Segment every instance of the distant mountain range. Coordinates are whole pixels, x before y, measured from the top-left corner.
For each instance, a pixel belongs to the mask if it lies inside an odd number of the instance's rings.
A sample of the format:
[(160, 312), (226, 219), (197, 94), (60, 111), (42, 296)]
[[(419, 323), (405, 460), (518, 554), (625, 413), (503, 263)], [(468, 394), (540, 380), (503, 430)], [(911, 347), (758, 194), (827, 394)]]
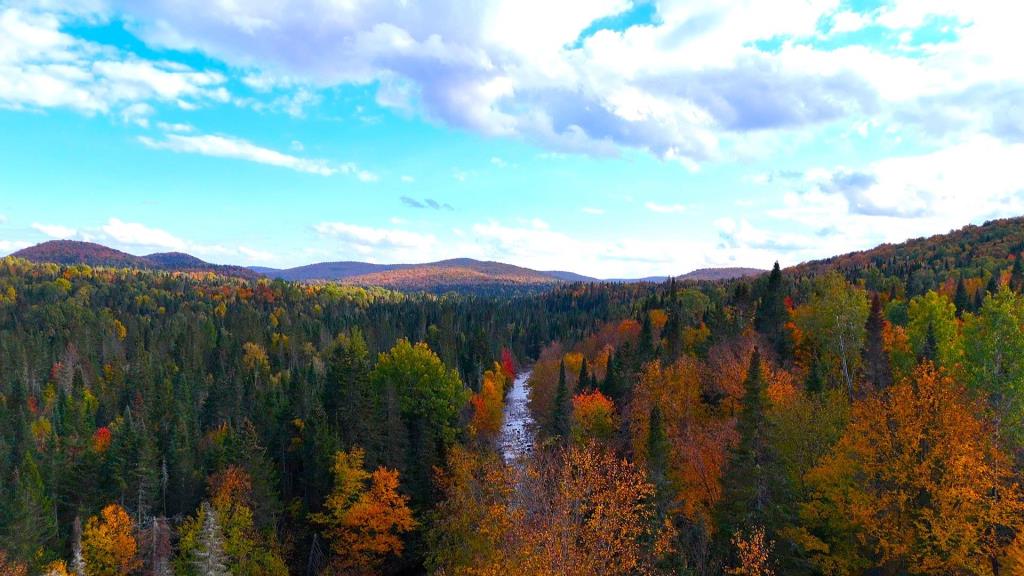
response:
[[(288, 269), (228, 266), (209, 263), (188, 254), (175, 252), (136, 256), (94, 243), (56, 239), (14, 252), (13, 256), (36, 262), (48, 262), (67, 265), (78, 264), (171, 271), (200, 271), (251, 279), (265, 277), (300, 282), (337, 282), (366, 286), (381, 286), (401, 290), (419, 290), (436, 292), (455, 291), (534, 290), (565, 282), (664, 282), (668, 276), (604, 280), (565, 271), (539, 271), (504, 263), (463, 258), (418, 264), (379, 264), (351, 261), (317, 263)], [(747, 268), (713, 268), (699, 270), (676, 277), (680, 280), (721, 280), (761, 274), (763, 270)]]

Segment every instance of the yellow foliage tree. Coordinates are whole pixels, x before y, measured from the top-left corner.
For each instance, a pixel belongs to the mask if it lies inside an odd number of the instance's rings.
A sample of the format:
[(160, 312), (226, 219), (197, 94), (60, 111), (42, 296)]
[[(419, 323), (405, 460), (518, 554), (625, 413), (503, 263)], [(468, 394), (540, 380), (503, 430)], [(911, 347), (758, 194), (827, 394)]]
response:
[(82, 552), (87, 569), (87, 576), (121, 576), (130, 574), (142, 565), (137, 553), (137, 544), (134, 534), (134, 523), (126, 511), (118, 504), (111, 504), (103, 508), (99, 516), (94, 516), (89, 519), (84, 530), (82, 544)]
[(1021, 494), (1008, 457), (997, 446), (992, 425), (975, 415), (982, 411), (959, 384), (927, 362), (912, 375), (883, 394), (871, 396), (854, 404), (852, 420), (831, 454), (807, 474), (814, 497), (801, 512), (806, 525), (824, 539), (806, 537), (805, 548), (829, 552), (818, 556), (819, 565), (842, 571), (858, 571), (875, 565), (899, 572), (929, 574), (991, 574), (993, 563), (1007, 545), (1000, 535), (1024, 529)]

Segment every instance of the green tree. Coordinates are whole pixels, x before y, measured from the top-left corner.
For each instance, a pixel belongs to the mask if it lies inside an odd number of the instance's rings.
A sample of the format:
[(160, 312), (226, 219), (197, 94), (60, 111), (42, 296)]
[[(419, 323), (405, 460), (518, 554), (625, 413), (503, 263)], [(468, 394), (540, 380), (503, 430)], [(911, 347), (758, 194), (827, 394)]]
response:
[(1004, 286), (997, 294), (986, 297), (982, 307), (976, 316), (968, 316), (963, 329), (963, 341), (967, 382), (970, 387), (983, 393), (994, 410), (1001, 432), (1019, 445), (1024, 441), (1024, 297)]
[(552, 420), (552, 427), (553, 435), (567, 441), (570, 436), (572, 423), (571, 410), (571, 395), (569, 391), (566, 379), (564, 359), (560, 364), (559, 369), (559, 375), (554, 404), (554, 414)]
[[(455, 370), (447, 368), (436, 354), (424, 343), (412, 344), (403, 338), (389, 352), (381, 353), (370, 379), (376, 391), (384, 400), (388, 422), (386, 433), (389, 447), (395, 448), (386, 452), (386, 461), (401, 472), (417, 506), (426, 505), (429, 501), (434, 467), (442, 464), (446, 450), (456, 439), (459, 429), (459, 415), (471, 395)], [(404, 451), (404, 459), (399, 459), (398, 451)]]
[(866, 296), (863, 290), (849, 285), (841, 274), (833, 272), (817, 279), (807, 303), (795, 310), (795, 322), (811, 349), (816, 350), (827, 374), (838, 376), (851, 398), (855, 396), (855, 384), (854, 375), (858, 373), (865, 336), (865, 328), (869, 310)]
[(908, 311), (909, 318), (908, 329), (908, 337), (914, 354), (934, 361), (937, 366), (951, 369), (956, 366), (962, 356), (962, 352), (955, 306), (944, 296), (934, 291), (929, 291), (925, 295), (915, 297), (910, 301)]

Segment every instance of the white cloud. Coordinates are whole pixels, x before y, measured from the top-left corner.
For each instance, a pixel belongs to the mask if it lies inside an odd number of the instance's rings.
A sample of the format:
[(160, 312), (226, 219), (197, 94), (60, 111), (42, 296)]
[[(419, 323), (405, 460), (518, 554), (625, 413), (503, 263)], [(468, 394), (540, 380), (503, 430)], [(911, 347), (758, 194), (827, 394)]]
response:
[(413, 183), (416, 179), (412, 176), (408, 175), (401, 175), (400, 180), (404, 183)]
[(145, 102), (156, 101), (174, 103), (187, 108), (209, 101), (224, 102), (229, 96), (223, 85), (226, 80), (220, 73), (196, 71), (182, 64), (143, 60), (108, 46), (82, 40), (61, 31), (63, 15), (10, 8), (0, 8), (0, 36), (5, 40), (0, 46), (0, 107), (15, 108), (36, 108), (67, 107), (89, 114), (110, 112), (119, 108), (125, 121), (143, 125), (152, 111)]
[(9, 254), (32, 245), (31, 242), (15, 240), (0, 240), (0, 254)]
[(264, 262), (273, 261), (275, 257), (274, 253), (255, 249), (244, 246), (238, 246), (238, 252), (252, 262)]
[(600, 208), (590, 207), (584, 207), (580, 210), (586, 214), (595, 215), (601, 215), (605, 214), (605, 210)]
[(228, 136), (212, 135), (186, 135), (169, 133), (159, 140), (146, 136), (141, 136), (137, 139), (148, 147), (155, 149), (170, 150), (176, 152), (197, 154), (216, 157), (237, 159), (286, 168), (300, 172), (325, 176), (330, 176), (337, 173), (350, 174), (365, 182), (375, 181), (378, 177), (371, 172), (361, 169), (353, 163), (333, 165), (324, 160), (302, 158), (253, 144), (245, 140)]
[(3, 214), (0, 214), (0, 225), (6, 224), (8, 220), (7, 216)]
[(166, 132), (188, 133), (195, 130), (192, 125), (185, 123), (175, 123), (157, 122), (156, 126), (160, 130)]
[(32, 223), (31, 228), (49, 237), (57, 239), (67, 239), (73, 237), (78, 233), (76, 229), (58, 225), (51, 225), (36, 223)]
[(151, 228), (139, 223), (124, 222), (116, 218), (110, 218), (106, 224), (100, 228), (102, 232), (119, 243), (124, 245), (133, 246), (152, 247), (174, 251), (186, 251), (188, 246), (187, 242), (159, 228)]
[(500, 168), (506, 167), (508, 164), (502, 158), (494, 156), (495, 157), (491, 157), (490, 162), (491, 164)]
[(426, 235), (399, 229), (388, 229), (367, 227), (340, 222), (324, 222), (314, 225), (314, 230), (322, 236), (336, 238), (359, 246), (368, 247), (401, 248), (418, 248), (432, 245), (437, 240), (431, 235)]
[(644, 207), (653, 212), (666, 214), (677, 213), (681, 213), (686, 210), (685, 206), (681, 204), (661, 204), (653, 202), (645, 202)]

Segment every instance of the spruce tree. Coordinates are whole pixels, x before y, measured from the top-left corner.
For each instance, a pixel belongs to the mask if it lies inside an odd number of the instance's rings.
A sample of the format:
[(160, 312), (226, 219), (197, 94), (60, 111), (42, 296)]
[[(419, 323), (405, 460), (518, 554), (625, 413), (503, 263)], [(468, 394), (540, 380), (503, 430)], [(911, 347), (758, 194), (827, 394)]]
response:
[(866, 380), (873, 390), (882, 390), (892, 385), (893, 378), (891, 366), (888, 355), (885, 351), (883, 333), (885, 323), (880, 299), (877, 293), (873, 297), (866, 325), (865, 345), (862, 353), (864, 374)]
[(1009, 284), (1010, 288), (1015, 292), (1020, 292), (1024, 286), (1024, 264), (1022, 264), (1022, 258), (1020, 253), (1015, 255), (1014, 262), (1011, 273)]
[(591, 382), (586, 358), (584, 357), (582, 360), (579, 375), (577, 380), (576, 391), (585, 391), (591, 388)]
[(782, 276), (779, 264), (775, 262), (767, 283), (764, 294), (760, 300), (756, 313), (755, 326), (771, 343), (779, 357), (785, 358), (789, 353), (785, 327), (787, 316), (785, 305), (785, 296), (782, 284)]

